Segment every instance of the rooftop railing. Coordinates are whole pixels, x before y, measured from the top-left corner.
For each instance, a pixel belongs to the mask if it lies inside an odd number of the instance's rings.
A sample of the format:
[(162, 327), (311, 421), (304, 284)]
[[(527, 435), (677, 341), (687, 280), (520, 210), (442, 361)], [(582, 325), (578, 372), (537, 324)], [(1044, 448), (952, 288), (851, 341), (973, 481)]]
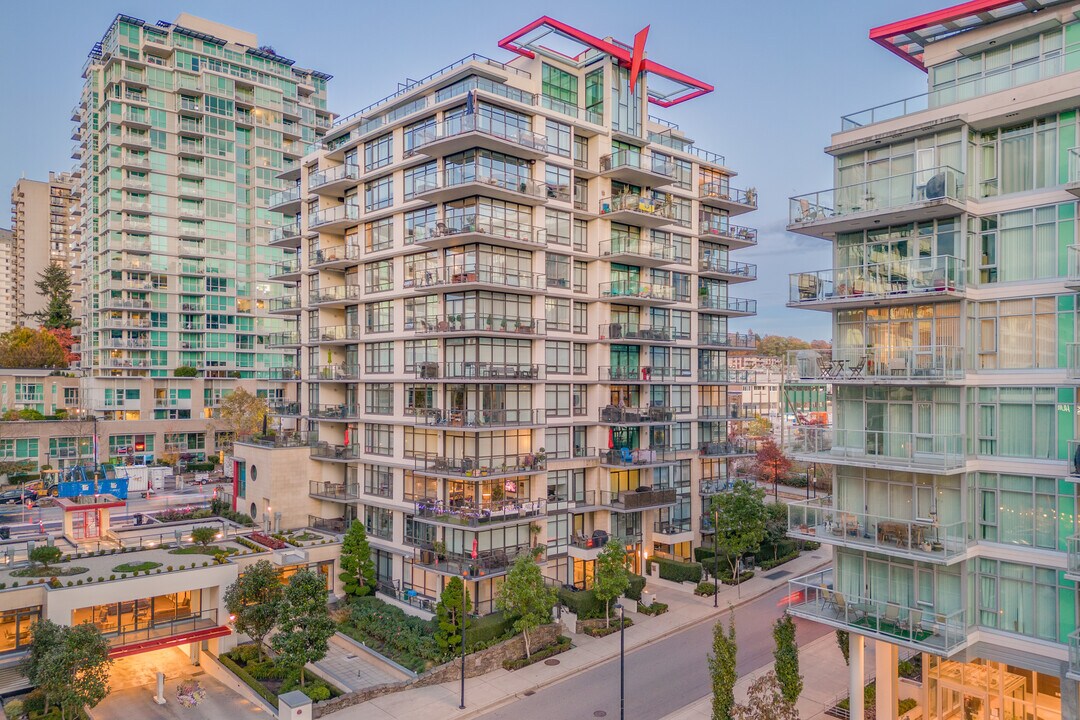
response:
[(789, 201), (789, 221), (793, 224), (817, 222), (839, 218), (856, 213), (886, 210), (924, 202), (946, 200), (961, 201), (966, 197), (965, 174), (947, 165), (867, 181), (793, 197)]

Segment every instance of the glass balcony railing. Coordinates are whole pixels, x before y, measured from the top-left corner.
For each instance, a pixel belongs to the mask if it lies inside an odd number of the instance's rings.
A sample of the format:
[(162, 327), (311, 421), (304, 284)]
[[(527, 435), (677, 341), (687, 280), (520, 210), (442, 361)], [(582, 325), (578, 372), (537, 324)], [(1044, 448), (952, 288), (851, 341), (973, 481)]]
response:
[(426, 146), (438, 141), (473, 132), (491, 136), (528, 149), (547, 154), (547, 140), (545, 135), (514, 127), (485, 115), (473, 113), (458, 116), (442, 122), (434, 128), (417, 132), (414, 149), (421, 150)]
[(699, 308), (742, 314), (756, 314), (757, 301), (752, 299), (747, 299), (721, 296), (709, 294), (699, 295), (699, 300), (698, 304)]
[(286, 203), (299, 201), (301, 196), (301, 190), (299, 186), (294, 186), (270, 195), (267, 202), (269, 207), (286, 204)]
[(616, 448), (601, 451), (599, 456), (601, 465), (621, 467), (647, 467), (661, 465), (672, 464), (678, 461), (677, 454), (675, 450), (660, 448)]
[(900, 174), (793, 197), (789, 201), (789, 221), (792, 225), (832, 220), (857, 213), (889, 210), (919, 203), (946, 200), (961, 202), (966, 198), (965, 174), (951, 167), (942, 166)]
[(703, 346), (742, 349), (752, 349), (757, 347), (758, 337), (753, 334), (712, 332), (701, 332), (698, 336), (698, 344)]
[(359, 216), (359, 206), (352, 204), (345, 204), (339, 206), (321, 209), (314, 212), (310, 215), (308, 225), (312, 229), (334, 223), (350, 223), (358, 220)]
[(677, 501), (675, 488), (655, 488), (648, 486), (640, 486), (634, 490), (614, 491), (600, 491), (599, 495), (600, 505), (619, 510), (630, 512), (674, 505)]
[(545, 499), (508, 498), (483, 502), (456, 501), (450, 502), (440, 501), (418, 501), (414, 503), (415, 517), (439, 523), (469, 527), (477, 527), (502, 523), (522, 522), (547, 515), (547, 503)]
[(329, 364), (327, 365), (317, 365), (310, 367), (308, 375), (310, 380), (333, 381), (357, 381), (360, 377), (360, 367), (357, 365), (335, 364)]
[(270, 271), (270, 276), (293, 274), (300, 272), (300, 260), (295, 256), (281, 262), (273, 264)]
[(276, 400), (268, 403), (268, 410), (271, 414), (291, 416), (299, 416), (301, 413), (301, 405), (299, 402), (282, 400)]
[(310, 266), (315, 267), (325, 264), (339, 262), (350, 262), (357, 261), (362, 253), (360, 246), (355, 243), (335, 246), (326, 246), (316, 245), (309, 250), (308, 254)]
[(689, 340), (691, 336), (686, 330), (681, 332), (666, 326), (649, 326), (626, 322), (627, 323), (613, 323), (600, 325), (601, 340), (609, 339), (613, 342), (623, 340), (630, 342), (671, 342), (681, 340)]
[(966, 460), (963, 437), (960, 433), (922, 433), (857, 429), (841, 429), (827, 426), (819, 427), (799, 426), (790, 441), (789, 450), (795, 454), (805, 456), (813, 461), (856, 464), (884, 468), (892, 467), (944, 471), (964, 468)]
[(1069, 635), (1069, 664), (1068, 675), (1072, 680), (1080, 679), (1080, 629)]
[(448, 217), (441, 221), (417, 226), (407, 231), (407, 242), (417, 243), (439, 238), (449, 237), (460, 234), (477, 233), (540, 247), (546, 245), (546, 233), (544, 229), (525, 224), (512, 222), (504, 219), (490, 217), (476, 213), (471, 213), (458, 217)]
[(841, 131), (847, 131), (935, 108), (949, 105), (1053, 77), (1076, 68), (1076, 52), (1044, 59), (1039, 62), (999, 71), (984, 77), (980, 76), (957, 82), (951, 86), (858, 111), (841, 117)]
[(349, 484), (315, 481), (309, 481), (309, 495), (313, 497), (341, 501), (354, 500), (360, 498), (359, 486), (356, 484)]
[(706, 384), (712, 383), (721, 384), (747, 384), (750, 380), (750, 371), (724, 368), (700, 368), (698, 372), (698, 378), (701, 383)]
[(271, 333), (267, 336), (267, 345), (271, 347), (276, 347), (290, 345), (300, 345), (300, 334), (298, 330), (290, 330)]
[(540, 290), (546, 288), (546, 275), (524, 271), (507, 270), (499, 267), (468, 264), (443, 268), (415, 269), (410, 277), (406, 277), (406, 286), (416, 288), (436, 287), (475, 283), (505, 287), (520, 290)]
[(359, 166), (354, 164), (345, 164), (335, 167), (321, 170), (310, 175), (308, 186), (309, 191), (313, 191), (319, 188), (334, 182), (353, 181), (358, 180), (360, 173)]
[(644, 171), (674, 179), (676, 175), (675, 165), (670, 159), (658, 156), (645, 151), (622, 149), (606, 155), (601, 156), (600, 161), (601, 172), (605, 172), (617, 170), (624, 168)]
[(361, 407), (357, 405), (340, 403), (338, 404), (319, 404), (309, 406), (308, 414), (310, 418), (336, 420), (357, 419), (362, 415)]
[(644, 282), (637, 280), (617, 280), (608, 282), (600, 283), (600, 296), (605, 298), (620, 299), (630, 298), (669, 302), (674, 302), (674, 286)]
[(482, 429), (486, 427), (544, 425), (546, 415), (544, 409), (494, 409), (490, 410), (419, 408), (406, 408), (406, 415), (413, 415), (417, 423), (450, 429), (459, 428)]
[(301, 306), (299, 295), (288, 295), (270, 299), (269, 308), (270, 312), (283, 311), (299, 310)]
[(717, 200), (730, 202), (734, 204), (747, 206), (753, 208), (757, 208), (757, 194), (755, 190), (733, 188), (727, 185), (719, 183), (705, 183), (699, 187), (699, 199), (706, 200)]
[(310, 446), (310, 457), (314, 459), (321, 459), (347, 461), (359, 459), (363, 455), (364, 449), (361, 445), (337, 445), (324, 442), (318, 442)]
[(706, 273), (714, 273), (741, 277), (752, 280), (757, 278), (757, 265), (748, 263), (731, 261), (725, 257), (704, 257), (699, 260), (699, 272)]
[(818, 572), (789, 581), (788, 612), (795, 616), (829, 625), (869, 637), (940, 655), (947, 656), (961, 649), (967, 640), (967, 629), (963, 610), (939, 611), (932, 605), (897, 603), (882, 598), (845, 592), (835, 584), (836, 578), (832, 569)]
[(835, 348), (829, 351), (809, 350), (788, 351), (786, 360), (787, 376), (790, 381), (834, 382), (851, 381), (856, 383), (875, 381), (924, 382), (963, 379), (965, 348), (958, 346), (937, 346)]
[(481, 477), (539, 472), (545, 471), (547, 466), (546, 457), (543, 453), (523, 453), (519, 454), (482, 456), (446, 457), (433, 455), (415, 458), (415, 470), (431, 474), (451, 476)]
[(543, 335), (545, 331), (545, 320), (536, 318), (506, 317), (495, 314), (452, 314), (425, 318), (419, 318), (414, 321), (414, 330), (418, 334), (468, 333), (480, 331), (516, 335)]
[[(477, 163), (447, 167), (443, 172), (443, 187), (450, 188), (473, 183), (485, 185), (534, 198), (547, 198), (547, 184), (530, 178), (489, 169)], [(425, 190), (435, 190), (439, 186), (431, 186)]]
[(758, 445), (757, 440), (746, 438), (733, 438), (728, 440), (704, 442), (700, 443), (698, 451), (702, 457), (736, 457), (757, 455)]
[[(171, 620), (160, 620), (155, 617), (154, 623), (146, 627), (142, 621), (120, 624), (116, 630), (106, 633), (109, 644), (114, 648), (148, 642), (186, 634), (201, 630), (217, 627), (218, 623), (217, 608), (212, 608), (196, 612)], [(183, 615), (183, 611), (178, 608), (176, 615)]]
[(649, 240), (627, 237), (612, 238), (600, 242), (600, 257), (628, 255), (647, 258), (661, 261), (665, 263), (671, 263), (675, 261), (675, 248), (673, 244), (656, 242)]
[(644, 383), (653, 382), (667, 382), (673, 380), (692, 378), (692, 369), (683, 367), (626, 365), (628, 366), (600, 366), (599, 371), (599, 379), (608, 380), (615, 382)]
[(599, 409), (599, 422), (605, 424), (636, 424), (669, 423), (675, 421), (675, 413), (672, 408), (661, 406), (637, 407), (626, 407), (614, 405), (608, 405)]
[(939, 523), (936, 517), (921, 519), (905, 519), (861, 512), (846, 511), (835, 508), (833, 497), (820, 497), (815, 499), (788, 503), (788, 534), (795, 537), (837, 545), (938, 562), (953, 560), (961, 557), (967, 549), (966, 524), (961, 521), (950, 523)]
[(1080, 576), (1080, 534), (1071, 536), (1067, 540), (1067, 573), (1073, 575)]
[(450, 551), (438, 553), (428, 549), (417, 549), (412, 561), (415, 565), (426, 568), (434, 572), (461, 577), (477, 577), (501, 575), (507, 573), (519, 555), (532, 554), (541, 551), (538, 561), (544, 562), (543, 546), (536, 548), (524, 543), (523, 545), (490, 549), (480, 549), (474, 553), (470, 551)]
[(347, 302), (357, 300), (360, 295), (360, 287), (357, 285), (341, 285), (336, 286), (313, 289), (309, 291), (309, 303), (313, 305), (335, 302)]
[(702, 216), (699, 223), (699, 236), (721, 242), (728, 241), (748, 245), (757, 245), (757, 229), (731, 224), (725, 219)]
[(543, 380), (546, 374), (546, 366), (527, 363), (481, 362), (466, 361), (445, 363), (431, 362), (418, 363), (416, 367), (416, 377), (420, 379), (435, 379), (439, 378), (494, 381), (509, 380)]
[(1067, 249), (1067, 262), (1066, 285), (1075, 289), (1080, 286), (1080, 245), (1070, 245)]
[(272, 230), (270, 236), (270, 243), (275, 243), (298, 237), (300, 234), (300, 226), (298, 222), (291, 222), (281, 226), (277, 227)]
[[(966, 267), (964, 261), (951, 256), (935, 256), (908, 259), (865, 265), (790, 274), (789, 300), (790, 304), (850, 301), (854, 304), (885, 298), (893, 299), (915, 297), (921, 298), (938, 293), (962, 292), (965, 288)], [(1078, 256), (1077, 272), (1080, 280), (1080, 256)]]
[(336, 326), (309, 327), (309, 340), (312, 342), (345, 342), (358, 341), (360, 337), (360, 325), (340, 325)]
[[(604, 215), (621, 212), (629, 212), (660, 219), (672, 223), (678, 222), (674, 206), (663, 202), (659, 202), (652, 197), (633, 193), (629, 193), (606, 198), (601, 200), (600, 207), (600, 213)], [(633, 218), (627, 222), (634, 223)]]

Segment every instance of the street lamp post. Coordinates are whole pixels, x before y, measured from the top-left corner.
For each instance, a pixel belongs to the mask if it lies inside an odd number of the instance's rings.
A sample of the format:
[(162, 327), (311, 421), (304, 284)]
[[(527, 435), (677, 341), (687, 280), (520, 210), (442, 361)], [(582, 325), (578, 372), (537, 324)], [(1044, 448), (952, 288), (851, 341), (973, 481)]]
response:
[(625, 702), (625, 607), (621, 604), (616, 604), (614, 607), (620, 611), (620, 693), (619, 716), (620, 720), (625, 720), (624, 710)]
[(459, 709), (464, 710), (465, 704), (466, 642), (465, 638), (466, 622), (467, 583), (463, 576), (462, 604), (461, 627), (461, 669), (460, 692), (460, 700)]
[(719, 566), (718, 549), (718, 509), (714, 506), (713, 510), (714, 520), (714, 556), (713, 560), (714, 590), (714, 608), (718, 608), (718, 570)]

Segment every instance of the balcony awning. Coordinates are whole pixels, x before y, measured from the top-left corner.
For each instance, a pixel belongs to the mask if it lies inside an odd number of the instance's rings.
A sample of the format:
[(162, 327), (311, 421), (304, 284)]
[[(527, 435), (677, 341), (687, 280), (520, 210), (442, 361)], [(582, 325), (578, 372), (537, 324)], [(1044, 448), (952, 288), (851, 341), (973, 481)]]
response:
[(231, 635), (231, 630), (226, 626), (218, 626), (159, 638), (156, 638), (143, 642), (113, 647), (108, 654), (111, 659), (116, 659), (190, 643)]
[(995, 22), (1026, 13), (1034, 13), (1051, 6), (1061, 4), (1067, 0), (972, 0), (964, 3), (874, 28), (869, 33), (870, 39), (924, 71), (923, 53), (926, 46), (931, 43), (959, 33), (987, 26)]

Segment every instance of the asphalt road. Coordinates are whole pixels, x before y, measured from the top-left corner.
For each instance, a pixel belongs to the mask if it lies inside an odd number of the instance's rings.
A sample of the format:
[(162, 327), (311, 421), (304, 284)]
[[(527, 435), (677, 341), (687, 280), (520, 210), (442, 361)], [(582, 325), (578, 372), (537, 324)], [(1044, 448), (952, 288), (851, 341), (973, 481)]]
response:
[[(625, 716), (627, 720), (657, 720), (711, 693), (706, 657), (711, 652), (712, 624), (707, 622), (689, 628), (660, 641), (628, 653), (626, 657), (626, 697)], [(480, 720), (574, 720), (598, 717), (617, 719), (619, 715), (619, 662), (616, 658), (482, 716)], [(774, 644), (770, 625), (784, 610), (779, 604), (789, 591), (786, 585), (735, 610), (738, 672), (741, 676), (771, 662)], [(826, 626), (796, 619), (798, 643), (806, 644), (830, 632)], [(727, 622), (727, 612), (720, 616)], [(599, 710), (607, 715), (596, 715)]]

